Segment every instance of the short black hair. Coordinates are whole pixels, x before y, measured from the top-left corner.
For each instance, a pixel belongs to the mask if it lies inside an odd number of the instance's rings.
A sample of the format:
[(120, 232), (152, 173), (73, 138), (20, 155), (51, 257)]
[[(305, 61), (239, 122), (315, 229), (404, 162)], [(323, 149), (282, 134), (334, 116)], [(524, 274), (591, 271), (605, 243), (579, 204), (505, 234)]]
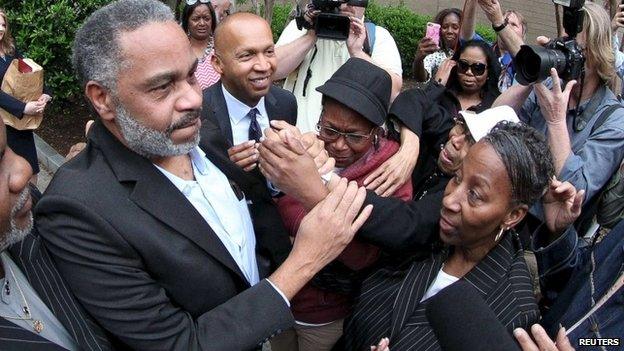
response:
[(500, 121), (481, 141), (491, 145), (504, 164), (512, 185), (512, 201), (518, 204), (523, 204), (530, 206), (542, 197), (546, 191), (555, 172), (551, 153), (543, 134), (523, 123), (515, 123), (507, 121)]
[(216, 26), (217, 22), (216, 15), (214, 8), (210, 2), (204, 3), (198, 1), (192, 5), (185, 5), (182, 13), (181, 24), (184, 31), (188, 34), (188, 29), (189, 19), (195, 8), (199, 7), (201, 5), (206, 5), (209, 9), (212, 20), (211, 21), (211, 31), (213, 36)]

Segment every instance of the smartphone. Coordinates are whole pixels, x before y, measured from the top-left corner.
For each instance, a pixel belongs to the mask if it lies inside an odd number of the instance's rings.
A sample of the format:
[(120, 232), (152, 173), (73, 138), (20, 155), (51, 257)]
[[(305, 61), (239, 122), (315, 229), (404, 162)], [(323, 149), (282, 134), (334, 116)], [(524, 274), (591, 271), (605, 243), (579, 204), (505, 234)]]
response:
[(434, 43), (439, 46), (440, 34), (440, 25), (436, 23), (428, 22), (427, 23), (426, 28), (426, 32), (425, 36), (433, 40)]

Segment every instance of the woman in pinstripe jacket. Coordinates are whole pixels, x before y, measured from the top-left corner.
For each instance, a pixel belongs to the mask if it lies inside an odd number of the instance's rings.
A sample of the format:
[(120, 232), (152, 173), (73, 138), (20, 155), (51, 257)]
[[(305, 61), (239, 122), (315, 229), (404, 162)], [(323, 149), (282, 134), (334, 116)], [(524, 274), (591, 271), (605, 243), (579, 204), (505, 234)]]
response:
[(456, 175), (449, 183), (445, 191), (439, 224), (440, 239), (436, 248), (419, 256), (426, 258), (408, 262), (400, 267), (381, 268), (364, 281), (354, 312), (346, 324), (345, 339), (348, 350), (368, 350), (382, 338), (389, 337), (391, 351), (412, 350), (434, 350), (441, 349), (425, 314), (428, 299), (444, 288), (459, 280), (467, 281), (475, 287), (487, 304), (510, 333), (517, 327), (525, 328), (537, 322), (539, 317), (529, 274), (518, 239), (512, 229), (523, 219), (529, 207), (542, 196), (554, 172), (551, 156), (543, 137), (530, 127), (520, 124), (501, 122), (482, 138), (473, 135), (478, 142), (471, 147)]

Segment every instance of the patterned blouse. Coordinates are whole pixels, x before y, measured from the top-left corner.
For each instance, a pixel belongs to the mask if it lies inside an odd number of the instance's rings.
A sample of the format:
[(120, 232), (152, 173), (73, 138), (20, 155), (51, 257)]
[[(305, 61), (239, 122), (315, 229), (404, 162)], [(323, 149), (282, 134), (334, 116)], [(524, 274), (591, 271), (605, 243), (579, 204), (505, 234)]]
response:
[(212, 37), (209, 41), (204, 53), (203, 57), (198, 60), (198, 64), (197, 68), (195, 72), (195, 76), (202, 90), (207, 88), (214, 84), (220, 80), (220, 74), (216, 72), (211, 62), (212, 57), (214, 52), (214, 42)]
[(427, 73), (427, 81), (436, 74), (438, 69), (442, 62), (448, 58), (452, 57), (454, 53), (453, 50), (449, 50), (448, 54), (442, 50), (438, 51), (428, 55), (424, 58), (423, 63), (424, 68)]

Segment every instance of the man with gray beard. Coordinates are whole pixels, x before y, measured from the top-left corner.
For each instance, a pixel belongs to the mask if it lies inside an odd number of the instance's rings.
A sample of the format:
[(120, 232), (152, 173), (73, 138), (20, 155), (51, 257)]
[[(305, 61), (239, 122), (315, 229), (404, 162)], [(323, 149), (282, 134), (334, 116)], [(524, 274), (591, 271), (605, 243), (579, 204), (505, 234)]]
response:
[(0, 121), (0, 323), (0, 349), (4, 351), (17, 350), (111, 350), (110, 346), (103, 331), (89, 318), (71, 294), (57, 271), (36, 230), (33, 229), (32, 205), (39, 193), (29, 182), (32, 171), (27, 161), (17, 155), (7, 146), (6, 131), (4, 123)]
[(46, 245), (64, 278), (85, 309), (113, 336), (113, 340), (121, 349), (158, 350), (248, 350), (260, 347), (273, 335), (292, 326), (294, 321), (289, 309), (289, 300), (324, 266), (341, 252), (370, 213), (370, 207), (359, 212), (365, 196), (365, 190), (343, 180), (330, 195), (304, 218), (292, 247), (266, 186), (230, 161), (223, 147), (224, 138), (217, 125), (199, 118), (203, 97), (193, 74), (197, 63), (186, 37), (167, 6), (155, 0), (120, 0), (95, 11), (77, 32), (73, 49), (73, 63), (86, 96), (99, 117), (88, 133), (85, 149), (58, 170), (36, 210), (36, 222)]

